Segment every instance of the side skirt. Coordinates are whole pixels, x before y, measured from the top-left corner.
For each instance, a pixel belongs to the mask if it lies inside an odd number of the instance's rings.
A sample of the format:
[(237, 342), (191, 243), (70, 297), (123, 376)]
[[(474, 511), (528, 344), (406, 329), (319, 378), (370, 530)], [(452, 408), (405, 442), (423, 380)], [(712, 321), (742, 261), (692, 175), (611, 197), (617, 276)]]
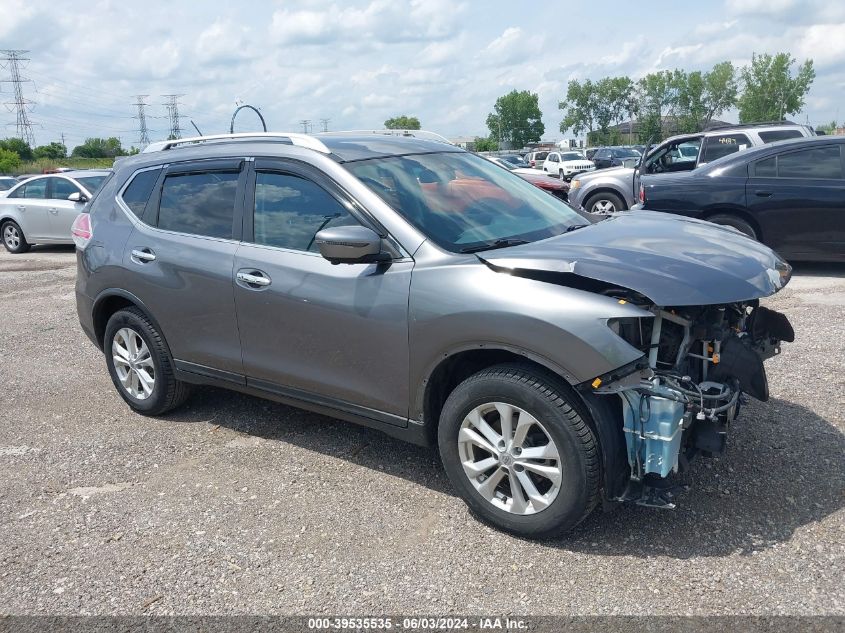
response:
[(239, 374), (215, 369), (181, 360), (174, 360), (176, 379), (193, 384), (215, 386), (274, 401), (378, 430), (390, 436), (418, 445), (427, 447), (432, 445), (423, 425), (409, 422), (407, 418), (384, 412), (262, 380), (249, 378)]

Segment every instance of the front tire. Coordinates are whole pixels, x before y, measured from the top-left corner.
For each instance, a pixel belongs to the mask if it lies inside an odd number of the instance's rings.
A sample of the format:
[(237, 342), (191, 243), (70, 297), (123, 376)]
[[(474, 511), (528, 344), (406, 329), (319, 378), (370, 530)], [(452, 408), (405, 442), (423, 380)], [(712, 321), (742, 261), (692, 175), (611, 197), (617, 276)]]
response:
[(134, 307), (116, 311), (108, 321), (105, 332), (103, 348), (109, 373), (118, 392), (132, 409), (145, 415), (160, 415), (181, 405), (189, 396), (189, 385), (176, 379), (171, 358), (162, 335), (143, 312)]
[(3, 244), (7, 251), (16, 254), (24, 253), (30, 250), (31, 246), (27, 241), (21, 227), (15, 222), (11, 220), (6, 220), (0, 227), (0, 235), (2, 235)]
[(598, 503), (601, 471), (598, 445), (577, 397), (561, 380), (538, 369), (519, 365), (500, 365), (482, 371), (465, 380), (450, 394), (442, 410), (438, 432), (438, 441), (442, 462), (452, 483), (474, 514), (497, 528), (525, 537), (544, 538), (568, 531), (585, 518)]
[(584, 206), (587, 211), (596, 214), (604, 215), (620, 211), (626, 210), (627, 207), (622, 199), (618, 195), (611, 193), (599, 193), (588, 198)]

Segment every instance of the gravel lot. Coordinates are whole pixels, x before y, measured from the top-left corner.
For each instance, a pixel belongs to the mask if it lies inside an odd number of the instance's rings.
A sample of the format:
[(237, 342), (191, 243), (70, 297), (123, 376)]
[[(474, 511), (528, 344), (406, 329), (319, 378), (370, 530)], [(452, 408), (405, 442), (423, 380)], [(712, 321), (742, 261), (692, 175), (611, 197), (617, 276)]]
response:
[(75, 256), (70, 248), (42, 248), (25, 255), (0, 254), (0, 608), (0, 614), (260, 614), (383, 613), (596, 614), (845, 614), (845, 380), (845, 267), (800, 266), (790, 286), (765, 304), (788, 313), (799, 338), (768, 364), (773, 399), (764, 404), (752, 401), (734, 428), (728, 455), (719, 460), (697, 460), (686, 479), (692, 486), (673, 513), (622, 506), (609, 514), (596, 513), (569, 538), (540, 543), (518, 540), (477, 523), (451, 491), (434, 452), (391, 440), (380, 433), (269, 402), (216, 389), (200, 389), (186, 408), (158, 420), (132, 414), (112, 388), (101, 356), (78, 327), (74, 299)]

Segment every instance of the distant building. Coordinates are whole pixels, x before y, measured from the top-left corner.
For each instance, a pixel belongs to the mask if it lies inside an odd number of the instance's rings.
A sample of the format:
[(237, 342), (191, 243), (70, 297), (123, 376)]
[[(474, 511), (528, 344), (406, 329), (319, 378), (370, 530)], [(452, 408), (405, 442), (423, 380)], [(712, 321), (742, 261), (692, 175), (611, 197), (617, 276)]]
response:
[(477, 136), (461, 136), (455, 137), (449, 139), (450, 142), (459, 147), (466, 150), (471, 151), (475, 151), (475, 147), (476, 141), (480, 138)]

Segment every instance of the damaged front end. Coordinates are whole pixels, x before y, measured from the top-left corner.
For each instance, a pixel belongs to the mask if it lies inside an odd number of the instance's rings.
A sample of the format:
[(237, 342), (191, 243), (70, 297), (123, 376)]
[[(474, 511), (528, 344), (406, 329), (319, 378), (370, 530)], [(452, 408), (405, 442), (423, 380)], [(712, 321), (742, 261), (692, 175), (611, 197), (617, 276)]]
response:
[(781, 342), (794, 340), (794, 332), (786, 316), (761, 306), (757, 300), (716, 306), (650, 307), (654, 318), (633, 318), (610, 320), (607, 325), (621, 338), (644, 353), (643, 361), (592, 380), (586, 388), (598, 395), (618, 395), (622, 402), (623, 425), (630, 475), (626, 486), (616, 499), (655, 507), (672, 508), (675, 489), (667, 478), (683, 469), (695, 455), (715, 456), (725, 452), (727, 431), (739, 412), (744, 394), (762, 401), (768, 400), (768, 384), (763, 361), (779, 353)]

